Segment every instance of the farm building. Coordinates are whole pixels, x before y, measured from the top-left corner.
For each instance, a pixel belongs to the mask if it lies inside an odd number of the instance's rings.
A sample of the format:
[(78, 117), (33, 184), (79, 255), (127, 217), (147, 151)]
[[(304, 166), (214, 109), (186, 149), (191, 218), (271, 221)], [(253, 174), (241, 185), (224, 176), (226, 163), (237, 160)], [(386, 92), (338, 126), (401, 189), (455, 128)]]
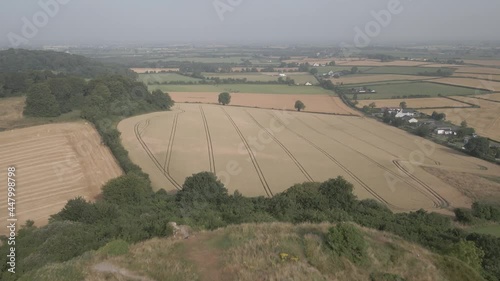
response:
[(282, 73), (281, 74), (280, 72), (279, 77), (286, 77), (286, 74)]
[(312, 83), (310, 82), (306, 82), (305, 85), (308, 86), (312, 86)]
[(435, 129), (434, 132), (439, 135), (456, 135), (457, 133), (450, 127), (439, 127)]
[(405, 109), (401, 110), (401, 109), (396, 113), (395, 117), (397, 118), (401, 118), (406, 116), (413, 117), (417, 115), (417, 112), (414, 110), (403, 110)]

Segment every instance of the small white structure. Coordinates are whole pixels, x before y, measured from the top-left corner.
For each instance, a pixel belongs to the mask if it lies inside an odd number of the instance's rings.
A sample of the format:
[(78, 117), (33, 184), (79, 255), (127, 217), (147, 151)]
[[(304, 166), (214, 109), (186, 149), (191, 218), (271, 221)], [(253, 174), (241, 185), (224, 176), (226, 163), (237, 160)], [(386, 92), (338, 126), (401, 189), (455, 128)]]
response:
[(321, 65), (319, 63), (315, 63), (314, 62), (313, 67), (318, 67)]
[(400, 110), (400, 111), (396, 113), (395, 117), (398, 118), (403, 118), (401, 117), (407, 116), (412, 117), (416, 115), (416, 112), (414, 111), (410, 111)]
[(412, 119), (408, 120), (408, 122), (414, 124), (414, 123), (418, 123), (418, 120), (415, 118), (410, 118)]
[(286, 74), (285, 73), (281, 73), (280, 72), (279, 77), (286, 77)]
[(308, 86), (312, 86), (312, 83), (308, 82), (306, 82), (305, 85)]
[(455, 135), (457, 134), (452, 128), (448, 127), (440, 127), (435, 129), (436, 134), (441, 135)]

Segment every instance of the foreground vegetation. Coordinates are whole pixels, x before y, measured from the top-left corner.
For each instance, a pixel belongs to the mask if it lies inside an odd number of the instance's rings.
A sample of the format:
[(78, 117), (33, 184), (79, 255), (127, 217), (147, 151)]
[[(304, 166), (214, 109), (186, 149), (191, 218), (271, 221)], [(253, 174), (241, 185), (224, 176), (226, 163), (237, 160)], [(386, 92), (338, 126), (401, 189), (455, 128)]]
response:
[[(407, 242), (396, 236), (386, 233), (359, 227), (349, 223), (337, 224), (326, 223), (317, 224), (261, 223), (236, 225), (211, 231), (192, 233), (189, 239), (154, 239), (132, 245), (122, 240), (114, 240), (99, 249), (61, 264), (50, 264), (26, 275), (20, 280), (75, 280), (79, 279), (96, 280), (114, 280), (132, 275), (151, 278), (155, 280), (281, 280), (361, 280), (381, 281), (396, 280), (448, 280), (453, 281), (472, 280), (479, 281), (484, 280), (475, 270), (455, 257), (434, 254), (414, 244)], [(116, 268), (127, 269), (125, 273), (95, 270), (103, 265), (112, 265)]]

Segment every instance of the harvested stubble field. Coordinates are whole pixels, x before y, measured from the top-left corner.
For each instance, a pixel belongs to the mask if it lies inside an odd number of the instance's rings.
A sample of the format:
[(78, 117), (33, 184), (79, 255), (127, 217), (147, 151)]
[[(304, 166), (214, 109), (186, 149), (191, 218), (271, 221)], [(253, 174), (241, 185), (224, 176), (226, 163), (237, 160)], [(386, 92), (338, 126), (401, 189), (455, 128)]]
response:
[(386, 107), (399, 107), (401, 102), (406, 101), (408, 108), (412, 108), (416, 109), (420, 108), (439, 107), (470, 107), (470, 105), (460, 102), (444, 98), (438, 98), (427, 98), (405, 99), (392, 99), (370, 100), (359, 100), (357, 107), (361, 108), (364, 106), (368, 106), (370, 103), (375, 102), (377, 108)]
[[(487, 137), (500, 142), (500, 103), (478, 99), (470, 97), (461, 97), (457, 96), (452, 98), (480, 106), (480, 108), (466, 108), (444, 109), (438, 111), (446, 114), (446, 119), (459, 126), (461, 122), (465, 120), (470, 127), (474, 128), (479, 135)], [(421, 111), (427, 114), (432, 114), (433, 110), (423, 110)]]
[[(225, 183), (231, 193), (237, 190), (248, 196), (270, 196), (283, 191), (294, 184), (307, 181), (321, 181), (342, 175), (354, 184), (356, 194), (361, 198), (374, 198), (395, 210), (436, 209), (471, 205), (471, 200), (455, 188), (431, 174), (423, 170), (422, 166), (458, 171), (465, 171), (483, 175), (494, 175), (500, 173), (500, 167), (429, 142), (400, 130), (366, 118), (231, 107), (227, 106), (190, 104), (178, 104), (173, 111), (149, 114), (124, 120), (117, 126), (122, 135), (122, 142), (129, 152), (132, 160), (139, 165), (149, 174), (156, 189), (174, 190), (180, 188), (186, 177), (201, 171), (213, 171)], [(418, 161), (422, 164), (410, 164), (410, 159)]]
[(496, 93), (492, 94), (486, 94), (474, 96), (476, 97), (484, 99), (487, 99), (496, 101), (500, 102), (500, 93)]
[(500, 75), (500, 68), (479, 67), (471, 66), (462, 66), (464, 67), (459, 67), (456, 71), (456, 73), (468, 73), (483, 74), (490, 75), (488, 74), (495, 75)]
[(472, 78), (484, 80), (489, 81), (487, 80), (500, 81), (500, 75), (483, 74), (469, 73), (455, 73), (451, 76), (453, 77)]
[[(83, 122), (79, 123), (66, 123), (46, 125), (8, 131), (0, 133), (0, 169), (2, 182), (7, 182), (6, 175), (7, 167), (16, 166), (16, 213), (18, 221), (22, 223), (29, 219), (34, 220), (37, 226), (46, 224), (49, 216), (58, 212), (64, 207), (68, 200), (80, 196), (92, 201), (100, 192), (101, 186), (109, 180), (121, 175), (121, 170), (107, 147), (101, 144), (100, 137), (93, 127)], [(0, 220), (7, 221), (7, 199), (3, 194), (0, 198)], [(5, 234), (7, 229), (0, 227), (0, 234)]]
[[(299, 95), (271, 94), (239, 93), (231, 94), (231, 105), (250, 107), (254, 107), (270, 109), (289, 110), (294, 110), (295, 101), (300, 100), (307, 106), (304, 111), (309, 112), (331, 113), (335, 114), (352, 115), (358, 116), (360, 114), (343, 103), (340, 98), (328, 95)], [(172, 92), (168, 94), (177, 102), (188, 103), (208, 103), (217, 104), (219, 93), (209, 92), (204, 93), (198, 92), (193, 93), (179, 92)]]
[(494, 92), (495, 91), (500, 91), (500, 82), (480, 79), (468, 78), (463, 78), (452, 77), (448, 78), (442, 78), (431, 80), (436, 83), (440, 83), (450, 85), (460, 86), (473, 88), (478, 90), (486, 90)]

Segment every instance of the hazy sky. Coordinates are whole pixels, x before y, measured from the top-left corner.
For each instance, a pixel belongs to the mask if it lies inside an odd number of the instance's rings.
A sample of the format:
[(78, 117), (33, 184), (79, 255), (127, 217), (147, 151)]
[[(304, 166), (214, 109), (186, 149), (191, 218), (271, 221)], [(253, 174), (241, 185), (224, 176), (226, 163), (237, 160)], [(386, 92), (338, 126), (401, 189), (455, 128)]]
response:
[[(177, 43), (181, 42), (234, 43), (276, 43), (281, 42), (296, 43), (345, 42), (349, 44), (354, 40), (356, 27), (364, 30), (367, 24), (374, 19), (372, 11), (388, 10), (388, 4), (392, 1), (400, 2), (399, 14), (392, 14), (390, 22), (385, 26), (380, 26), (380, 31), (373, 29), (377, 36), (370, 36), (370, 42), (381, 43), (385, 41), (462, 40), (481, 40), (496, 41), (500, 40), (500, 33), (497, 29), (500, 25), (500, 0), (310, 0), (127, 0), (0, 0), (0, 46), (10, 45), (9, 37), (30, 44), (102, 44), (114, 42), (133, 43)], [(67, 4), (58, 4), (60, 10), (47, 17), (40, 3), (59, 3)], [(40, 26), (36, 32), (28, 28), (23, 31), (24, 27), (32, 24)], [(218, 2), (219, 14), (213, 5)], [(22, 22), (24, 16), (30, 23)]]

